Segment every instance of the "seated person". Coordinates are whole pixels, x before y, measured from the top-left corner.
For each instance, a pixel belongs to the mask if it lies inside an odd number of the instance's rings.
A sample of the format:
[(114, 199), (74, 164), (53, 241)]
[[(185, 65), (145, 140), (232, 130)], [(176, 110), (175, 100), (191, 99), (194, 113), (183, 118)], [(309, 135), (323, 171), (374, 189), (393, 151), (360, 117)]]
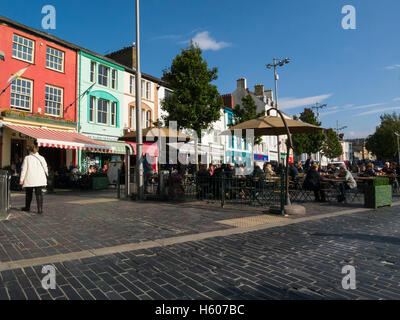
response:
[(275, 175), (275, 173), (272, 168), (271, 164), (267, 164), (265, 168), (265, 173), (268, 175)]
[(338, 173), (339, 171), (335, 165), (334, 164), (330, 164), (328, 165), (328, 169), (327, 171), (329, 175), (333, 175)]
[(346, 190), (353, 189), (357, 187), (357, 184), (351, 173), (347, 170), (346, 166), (342, 164), (339, 169), (339, 173), (338, 177), (343, 178), (347, 181), (341, 183), (339, 186), (340, 190), (340, 194), (338, 197), (338, 202), (342, 202), (346, 200), (345, 196)]
[(299, 173), (299, 172), (295, 165), (294, 164), (290, 164), (289, 172), (289, 176), (294, 180)]
[(367, 177), (375, 177), (376, 175), (376, 173), (374, 169), (374, 165), (371, 161), (370, 163), (368, 163), (366, 168), (364, 172), (363, 171), (362, 176)]
[(392, 164), (388, 162), (387, 163), (386, 161), (385, 166), (382, 170), (382, 172), (386, 175), (390, 175), (395, 174), (396, 170), (396, 166), (392, 166)]
[(306, 190), (314, 191), (315, 199), (316, 202), (324, 202), (326, 201), (324, 192), (321, 185), (322, 178), (319, 172), (318, 171), (318, 165), (314, 163), (311, 167), (311, 169), (307, 172), (306, 177), (303, 184), (303, 188)]
[(303, 166), (302, 168), (302, 163), (299, 161), (296, 165), (296, 167), (299, 173), (303, 173), (304, 171)]
[(254, 169), (252, 175), (253, 178), (263, 179), (265, 178), (265, 174), (264, 172), (258, 165), (254, 164)]

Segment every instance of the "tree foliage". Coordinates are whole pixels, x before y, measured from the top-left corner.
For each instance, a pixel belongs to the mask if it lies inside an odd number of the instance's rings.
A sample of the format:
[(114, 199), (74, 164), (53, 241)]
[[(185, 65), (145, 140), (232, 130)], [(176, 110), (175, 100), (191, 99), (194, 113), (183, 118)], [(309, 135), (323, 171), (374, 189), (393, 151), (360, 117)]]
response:
[(397, 142), (397, 138), (395, 132), (400, 132), (400, 114), (396, 114), (395, 112), (392, 114), (384, 114), (379, 117), (381, 121), (380, 125), (376, 127), (375, 133), (367, 137), (366, 142), (366, 146), (367, 150), (371, 151), (380, 160), (396, 160), (398, 151)]
[[(325, 138), (324, 132), (318, 131), (318, 132), (307, 134), (292, 134), (292, 140), (295, 153), (299, 155), (303, 153), (310, 154), (320, 152), (322, 148)], [(320, 126), (321, 124), (316, 117), (312, 109), (306, 108), (300, 115), (300, 117), (294, 116), (294, 120), (299, 120), (313, 125)]]
[(343, 153), (343, 149), (342, 144), (341, 144), (337, 133), (332, 129), (328, 129), (325, 134), (325, 139), (322, 146), (322, 151), (323, 155), (329, 159), (337, 158), (338, 157)]
[[(263, 112), (257, 113), (257, 106), (253, 99), (251, 95), (247, 95), (242, 98), (242, 105), (241, 107), (238, 103), (234, 108), (234, 115), (235, 125), (240, 123), (260, 117), (265, 115), (265, 111)], [(260, 144), (262, 141), (262, 137), (258, 136), (254, 136), (254, 144)]]
[(161, 108), (169, 114), (163, 118), (166, 121), (176, 121), (179, 129), (185, 128), (194, 130), (201, 139), (201, 131), (209, 129), (212, 123), (216, 121), (220, 118), (220, 111), (223, 106), (223, 102), (215, 85), (210, 83), (217, 79), (217, 68), (209, 69), (207, 63), (203, 58), (201, 49), (192, 43), (188, 49), (182, 49), (181, 53), (174, 58), (169, 69), (164, 72), (163, 79), (173, 91), (171, 95), (163, 100)]

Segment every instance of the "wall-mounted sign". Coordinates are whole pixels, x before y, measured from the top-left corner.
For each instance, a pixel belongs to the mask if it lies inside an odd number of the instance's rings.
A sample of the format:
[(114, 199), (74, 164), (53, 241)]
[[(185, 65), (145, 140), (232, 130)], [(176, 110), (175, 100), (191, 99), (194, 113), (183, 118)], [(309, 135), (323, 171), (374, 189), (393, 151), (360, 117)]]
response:
[(254, 154), (254, 160), (257, 161), (261, 161), (268, 162), (269, 160), (269, 159), (268, 155)]

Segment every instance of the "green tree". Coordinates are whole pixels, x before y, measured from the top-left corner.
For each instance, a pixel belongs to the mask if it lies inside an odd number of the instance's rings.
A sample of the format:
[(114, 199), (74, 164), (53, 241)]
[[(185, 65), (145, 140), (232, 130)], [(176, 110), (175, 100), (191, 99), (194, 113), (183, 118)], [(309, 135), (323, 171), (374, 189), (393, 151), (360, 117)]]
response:
[[(220, 111), (223, 106), (223, 102), (217, 89), (211, 82), (217, 79), (217, 68), (213, 68), (209, 69), (207, 63), (203, 58), (201, 49), (196, 45), (191, 43), (189, 49), (182, 49), (181, 53), (174, 58), (169, 69), (164, 71), (163, 79), (173, 91), (171, 95), (162, 101), (162, 109), (169, 114), (163, 118), (166, 121), (176, 121), (179, 129), (192, 129), (197, 133), (197, 137), (201, 140), (201, 131), (211, 129), (212, 123), (220, 119)], [(196, 159), (198, 159), (197, 142), (197, 138), (195, 142)]]
[(371, 151), (380, 160), (396, 160), (398, 152), (397, 147), (397, 138), (394, 132), (400, 132), (400, 114), (395, 113), (389, 114), (384, 114), (379, 117), (381, 121), (380, 125), (376, 127), (375, 133), (367, 137), (366, 142), (366, 146), (367, 150)]
[[(297, 155), (304, 153), (309, 155), (313, 153), (317, 153), (321, 151), (325, 138), (325, 134), (321, 131), (316, 132), (308, 134), (293, 134), (292, 138), (294, 150)], [(300, 120), (307, 123), (318, 126), (321, 126), (321, 122), (319, 122), (311, 108), (305, 108), (303, 112), (300, 115), (300, 117), (294, 116), (294, 120)]]
[(325, 133), (325, 139), (322, 146), (322, 151), (323, 155), (329, 159), (337, 158), (338, 157), (343, 153), (343, 149), (341, 144), (337, 133), (332, 129), (328, 129)]
[[(242, 105), (241, 107), (238, 103), (234, 108), (234, 115), (235, 125), (255, 118), (260, 117), (265, 115), (265, 111), (258, 113), (257, 112), (257, 106), (251, 95), (247, 95), (242, 98)], [(262, 141), (262, 137), (260, 136), (255, 136), (254, 139), (254, 144), (260, 144)]]

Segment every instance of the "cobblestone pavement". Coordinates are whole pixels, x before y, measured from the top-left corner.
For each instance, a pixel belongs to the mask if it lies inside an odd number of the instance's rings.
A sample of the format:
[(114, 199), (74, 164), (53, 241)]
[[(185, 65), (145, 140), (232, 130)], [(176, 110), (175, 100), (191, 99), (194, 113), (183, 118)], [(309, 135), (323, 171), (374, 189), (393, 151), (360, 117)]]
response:
[[(63, 262), (53, 264), (57, 271), (57, 289), (45, 291), (41, 286), (41, 266), (29, 267), (0, 272), (0, 299), (227, 299), (400, 299), (400, 207), (393, 207), (302, 222), (251, 232), (169, 245), (150, 249), (138, 250)], [(341, 284), (343, 275), (341, 271), (344, 265), (353, 265), (356, 269), (357, 288), (353, 290), (343, 290)], [(179, 209), (176, 214), (181, 216), (192, 209)], [(106, 232), (106, 222), (100, 226), (101, 232)], [(74, 221), (66, 210), (67, 222)]]
[[(12, 261), (61, 254), (124, 244), (198, 233), (227, 229), (233, 227), (216, 222), (222, 220), (254, 216), (263, 214), (263, 209), (247, 207), (227, 207), (223, 209), (213, 204), (199, 203), (174, 204), (151, 202), (135, 202), (116, 199), (116, 191), (104, 192), (63, 192), (45, 195), (44, 214), (37, 216), (35, 198), (32, 202), (32, 212), (28, 213), (23, 212), (17, 209), (24, 206), (24, 193), (13, 194), (11, 215), (9, 221), (0, 221), (0, 261)], [(343, 206), (336, 206), (329, 204), (320, 205), (312, 203), (307, 203), (307, 215), (332, 212), (351, 208), (355, 205)]]

